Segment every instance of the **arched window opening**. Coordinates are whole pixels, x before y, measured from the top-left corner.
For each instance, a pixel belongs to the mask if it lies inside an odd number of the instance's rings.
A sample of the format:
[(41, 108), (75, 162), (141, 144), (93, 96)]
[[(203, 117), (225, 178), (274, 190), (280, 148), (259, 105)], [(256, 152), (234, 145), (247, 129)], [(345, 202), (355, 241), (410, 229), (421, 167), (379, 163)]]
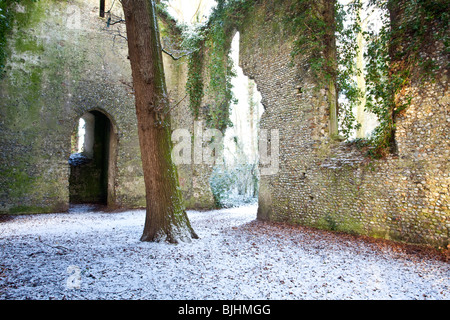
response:
[(95, 115), (89, 112), (81, 116), (76, 127), (72, 135), (72, 150), (70, 160), (71, 164), (76, 164), (78, 161), (83, 163), (88, 162), (93, 158), (94, 154), (95, 127)]

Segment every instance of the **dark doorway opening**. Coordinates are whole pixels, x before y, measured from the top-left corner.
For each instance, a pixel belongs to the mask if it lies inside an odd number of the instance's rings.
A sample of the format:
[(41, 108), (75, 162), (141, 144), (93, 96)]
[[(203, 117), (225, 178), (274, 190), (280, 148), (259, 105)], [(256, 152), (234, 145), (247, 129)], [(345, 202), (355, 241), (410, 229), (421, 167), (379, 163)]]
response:
[(117, 139), (113, 125), (109, 118), (101, 111), (94, 110), (84, 114), (80, 119), (72, 135), (72, 153), (69, 160), (70, 167), (69, 188), (70, 204), (89, 204), (106, 205), (110, 207), (114, 206), (115, 200), (115, 163)]

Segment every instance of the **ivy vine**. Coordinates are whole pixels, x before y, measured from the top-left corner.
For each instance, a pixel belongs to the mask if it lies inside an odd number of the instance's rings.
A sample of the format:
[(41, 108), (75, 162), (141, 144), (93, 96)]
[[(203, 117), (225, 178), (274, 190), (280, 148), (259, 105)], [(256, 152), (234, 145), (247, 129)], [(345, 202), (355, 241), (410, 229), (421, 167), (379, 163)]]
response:
[[(208, 126), (223, 130), (232, 125), (230, 118), (230, 106), (237, 101), (233, 94), (232, 78), (236, 76), (232, 60), (229, 56), (233, 33), (239, 26), (252, 6), (253, 1), (245, 0), (218, 0), (216, 5), (206, 25), (200, 27), (194, 32), (189, 32), (185, 40), (185, 46), (194, 52), (189, 59), (186, 89), (190, 99), (190, 107), (194, 116), (204, 115)], [(202, 100), (206, 93), (210, 99), (208, 103), (202, 106)], [(208, 74), (208, 79), (203, 78)], [(209, 63), (204, 64), (205, 60)]]
[[(348, 138), (353, 131), (359, 128), (354, 113), (355, 106), (364, 98), (366, 110), (376, 114), (379, 124), (370, 137), (357, 144), (369, 147), (369, 156), (380, 157), (395, 151), (395, 116), (408, 108), (412, 97), (405, 96), (400, 100), (399, 95), (403, 88), (410, 84), (413, 72), (419, 69), (422, 80), (435, 75), (438, 68), (434, 61), (421, 55), (435, 39), (444, 43), (444, 55), (448, 55), (449, 31), (448, 20), (450, 9), (447, 0), (368, 0), (367, 4), (382, 10), (383, 26), (376, 32), (362, 30), (359, 12), (364, 7), (363, 0), (353, 0), (345, 9), (337, 2), (302, 0), (276, 0), (276, 6), (284, 5), (283, 31), (293, 37), (292, 62), (300, 55), (306, 57), (310, 70), (320, 83), (335, 81), (339, 94), (345, 98), (339, 104), (340, 133)], [(200, 115), (201, 103), (207, 83), (208, 95), (213, 97), (213, 103), (202, 108), (210, 125), (222, 129), (229, 125), (229, 107), (233, 100), (231, 81), (233, 74), (228, 58), (230, 37), (235, 29), (239, 28), (252, 9), (262, 1), (256, 0), (218, 0), (217, 5), (208, 22), (201, 30), (201, 40), (196, 43), (198, 47), (190, 58), (188, 80), (186, 88), (189, 95), (191, 108), (195, 116)], [(357, 53), (356, 36), (362, 33), (366, 42), (365, 61), (365, 70), (359, 70), (355, 63), (355, 58)], [(365, 78), (365, 93), (359, 89), (354, 77), (363, 73)], [(335, 6), (331, 19), (324, 14), (329, 8), (330, 2)], [(333, 37), (337, 38), (337, 55), (330, 54), (334, 43)], [(396, 12), (402, 19), (391, 19)], [(209, 61), (208, 65), (202, 65), (203, 61)], [(209, 79), (202, 78), (209, 73)], [(343, 23), (347, 18), (351, 23)], [(205, 54), (209, 54), (209, 59), (205, 59)]]
[(189, 96), (189, 106), (192, 113), (197, 120), (200, 114), (201, 103), (204, 95), (203, 74), (203, 65), (204, 55), (202, 50), (199, 45), (197, 50), (193, 51), (189, 57), (188, 66), (188, 76), (186, 84), (186, 91)]
[[(364, 108), (376, 115), (379, 123), (370, 137), (358, 141), (358, 145), (368, 147), (370, 156), (378, 158), (395, 152), (396, 148), (394, 136), (396, 116), (408, 108), (412, 100), (412, 96), (404, 94), (404, 88), (410, 85), (413, 78), (413, 71), (421, 80), (432, 79), (436, 74), (438, 67), (435, 62), (424, 54), (429, 46), (437, 40), (444, 42), (444, 55), (448, 55), (448, 29), (449, 4), (443, 1), (419, 0), (368, 0), (365, 7), (362, 0), (354, 0), (346, 8), (345, 12), (340, 4), (336, 4), (336, 17), (338, 44), (338, 71), (337, 84), (341, 95), (345, 96), (345, 101), (340, 103), (341, 132), (348, 138), (349, 134), (360, 126), (356, 121), (353, 111), (359, 100), (364, 96), (365, 100)], [(361, 30), (361, 18), (358, 13), (362, 9), (367, 11), (369, 6), (380, 10), (382, 14), (381, 19), (382, 25), (379, 31), (372, 30), (366, 31)], [(358, 48), (355, 46), (357, 33), (362, 33), (366, 44), (365, 59), (366, 63), (365, 70), (361, 70), (356, 67), (355, 60)], [(361, 92), (355, 81), (355, 77), (364, 72), (365, 82), (365, 92)], [(343, 20), (352, 21), (345, 26)]]
[(303, 55), (307, 56), (309, 66), (314, 76), (321, 82), (334, 76), (336, 72), (333, 67), (333, 61), (324, 55), (328, 45), (328, 38), (334, 27), (326, 22), (323, 15), (320, 1), (302, 0), (291, 1), (283, 20), (283, 27), (289, 34), (294, 35), (294, 39), (293, 48), (291, 52), (292, 62), (298, 55)]
[(211, 20), (209, 37), (206, 42), (206, 46), (208, 49), (210, 59), (208, 68), (209, 72), (209, 93), (214, 97), (212, 101), (207, 107), (207, 111), (206, 120), (208, 125), (222, 130), (231, 125), (229, 118), (231, 104), (234, 99), (231, 80), (234, 75), (232, 60), (229, 58), (231, 38), (231, 34), (224, 27), (224, 22), (221, 16), (215, 15), (213, 20)]
[(339, 95), (345, 99), (340, 99), (339, 109), (340, 132), (347, 140), (353, 132), (361, 127), (361, 124), (357, 122), (353, 111), (356, 109), (363, 94), (356, 81), (356, 76), (364, 72), (358, 68), (355, 62), (358, 51), (358, 45), (356, 40), (358, 35), (361, 31), (361, 18), (359, 13), (362, 6), (361, 1), (355, 1), (349, 4), (345, 7), (337, 1), (335, 6), (336, 16), (337, 57), (337, 65), (338, 67), (336, 79)]
[(444, 54), (448, 53), (448, 33), (449, 3), (444, 1), (418, 0), (370, 0), (369, 4), (377, 6), (383, 13), (385, 23), (378, 34), (370, 33), (366, 34), (368, 46), (366, 57), (368, 61), (366, 69), (367, 73), (367, 96), (366, 109), (372, 112), (378, 117), (379, 125), (375, 130), (369, 142), (373, 147), (370, 154), (376, 157), (380, 157), (395, 151), (395, 142), (394, 137), (396, 116), (408, 108), (413, 96), (401, 94), (403, 89), (411, 84), (413, 72), (419, 75), (421, 80), (432, 80), (437, 73), (438, 65), (426, 55), (427, 47), (436, 41), (444, 41)]

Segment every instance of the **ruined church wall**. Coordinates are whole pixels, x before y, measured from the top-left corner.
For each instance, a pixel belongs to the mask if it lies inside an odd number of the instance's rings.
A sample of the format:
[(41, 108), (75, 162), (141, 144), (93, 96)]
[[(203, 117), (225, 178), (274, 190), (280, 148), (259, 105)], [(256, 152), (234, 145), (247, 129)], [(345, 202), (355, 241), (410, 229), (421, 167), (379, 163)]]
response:
[[(194, 126), (195, 122), (200, 123), (202, 128), (201, 135), (206, 128), (204, 120), (200, 117), (195, 119), (189, 107), (189, 97), (186, 93), (185, 89), (188, 69), (188, 64), (186, 56), (176, 61), (167, 55), (163, 55), (163, 59), (167, 86), (171, 105), (178, 105), (171, 110), (171, 124), (172, 130), (186, 130), (190, 133), (191, 149), (190, 163), (183, 163), (177, 164), (177, 171), (184, 201), (186, 208), (191, 209), (210, 209), (215, 207), (215, 204), (209, 181), (212, 170), (212, 166), (204, 163), (196, 163), (195, 158), (195, 149), (194, 140), (200, 132), (196, 132)], [(174, 144), (179, 143), (183, 141), (174, 141)]]
[[(185, 157), (187, 163), (176, 163), (179, 182), (184, 202), (187, 209), (211, 209), (215, 207), (214, 199), (209, 182), (212, 170), (212, 166), (201, 161), (199, 162), (195, 160), (197, 150), (194, 143), (195, 139), (202, 139), (203, 131), (207, 129), (202, 115), (195, 118), (192, 111), (189, 106), (189, 96), (186, 91), (186, 85), (188, 77), (188, 67), (190, 54), (180, 49), (179, 44), (181, 43), (180, 30), (176, 28), (176, 23), (169, 17), (164, 15), (160, 17), (160, 35), (163, 47), (168, 54), (163, 53), (163, 60), (165, 76), (170, 106), (171, 104), (171, 128), (173, 133), (176, 130), (187, 130), (189, 133), (190, 152), (191, 158)], [(184, 138), (180, 140), (173, 140), (174, 147), (179, 143), (185, 143)], [(198, 131), (199, 127), (203, 129)]]
[(254, 79), (260, 92), (264, 109), (259, 129), (278, 130), (280, 139), (279, 171), (275, 174), (261, 176), (259, 200), (258, 219), (285, 222), (394, 240), (438, 246), (447, 246), (449, 241), (450, 220), (449, 195), (449, 137), (448, 106), (449, 96), (447, 78), (444, 68), (446, 61), (445, 57), (434, 57), (442, 65), (435, 82), (415, 83), (408, 89), (415, 94), (411, 106), (396, 118), (396, 140), (398, 153), (379, 160), (367, 158), (360, 150), (329, 138), (329, 118), (326, 88), (320, 86), (312, 76), (305, 55), (299, 57), (292, 67), (290, 54), (293, 39), (286, 36), (281, 23), (282, 13), (262, 2), (251, 14), (241, 28), (240, 61), (245, 74)]
[[(69, 203), (69, 157), (71, 150), (71, 136), (80, 116), (90, 110), (97, 109), (108, 115), (116, 131), (117, 143), (114, 207), (135, 207), (146, 206), (134, 107), (134, 98), (127, 83), (131, 85), (131, 73), (127, 56), (126, 41), (110, 28), (106, 29), (106, 20), (99, 17), (99, 1), (63, 1), (41, 0), (37, 2), (28, 1), (16, 8), (16, 25), (8, 41), (9, 58), (6, 64), (5, 75), (0, 81), (1, 98), (0, 103), (0, 213), (11, 213), (61, 212), (67, 210)], [(125, 34), (124, 27), (117, 25), (113, 28)]]
[[(107, 27), (108, 14), (103, 18), (99, 17), (99, 0), (79, 0), (69, 1), (41, 0), (34, 2), (29, 0), (16, 7), (16, 20), (14, 29), (8, 40), (8, 55), (4, 76), (0, 81), (0, 213), (16, 214), (67, 211), (69, 204), (69, 183), (70, 167), (68, 161), (71, 150), (71, 136), (81, 116), (91, 110), (101, 110), (112, 122), (116, 139), (115, 177), (112, 198), (108, 201), (111, 208), (130, 208), (145, 207), (145, 189), (141, 162), (130, 65), (129, 64), (125, 24), (119, 23)], [(179, 179), (187, 208), (211, 208), (214, 204), (209, 185), (208, 168), (190, 165), (179, 165), (178, 169)], [(187, 64), (186, 58), (175, 61), (164, 54), (164, 61), (168, 90), (174, 103), (184, 99)], [(188, 105), (188, 98), (183, 100), (172, 112), (172, 129), (187, 128), (193, 132), (193, 120)], [(119, 20), (122, 15), (122, 9), (119, 1), (106, 1), (106, 11), (112, 9), (111, 21)]]

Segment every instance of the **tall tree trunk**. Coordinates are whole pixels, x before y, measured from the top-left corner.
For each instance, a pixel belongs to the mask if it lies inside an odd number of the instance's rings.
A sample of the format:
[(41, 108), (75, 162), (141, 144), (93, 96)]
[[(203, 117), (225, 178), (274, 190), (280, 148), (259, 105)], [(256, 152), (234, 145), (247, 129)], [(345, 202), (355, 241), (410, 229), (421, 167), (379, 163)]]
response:
[(129, 52), (135, 96), (135, 102), (138, 125), (138, 131), (146, 192), (146, 220), (141, 241), (168, 241), (174, 243), (180, 241), (187, 241), (197, 237), (191, 226), (186, 214), (179, 185), (176, 168), (171, 158), (172, 147), (169, 108), (167, 104), (166, 90), (160, 41), (154, 1), (150, 0), (122, 0), (126, 24)]

